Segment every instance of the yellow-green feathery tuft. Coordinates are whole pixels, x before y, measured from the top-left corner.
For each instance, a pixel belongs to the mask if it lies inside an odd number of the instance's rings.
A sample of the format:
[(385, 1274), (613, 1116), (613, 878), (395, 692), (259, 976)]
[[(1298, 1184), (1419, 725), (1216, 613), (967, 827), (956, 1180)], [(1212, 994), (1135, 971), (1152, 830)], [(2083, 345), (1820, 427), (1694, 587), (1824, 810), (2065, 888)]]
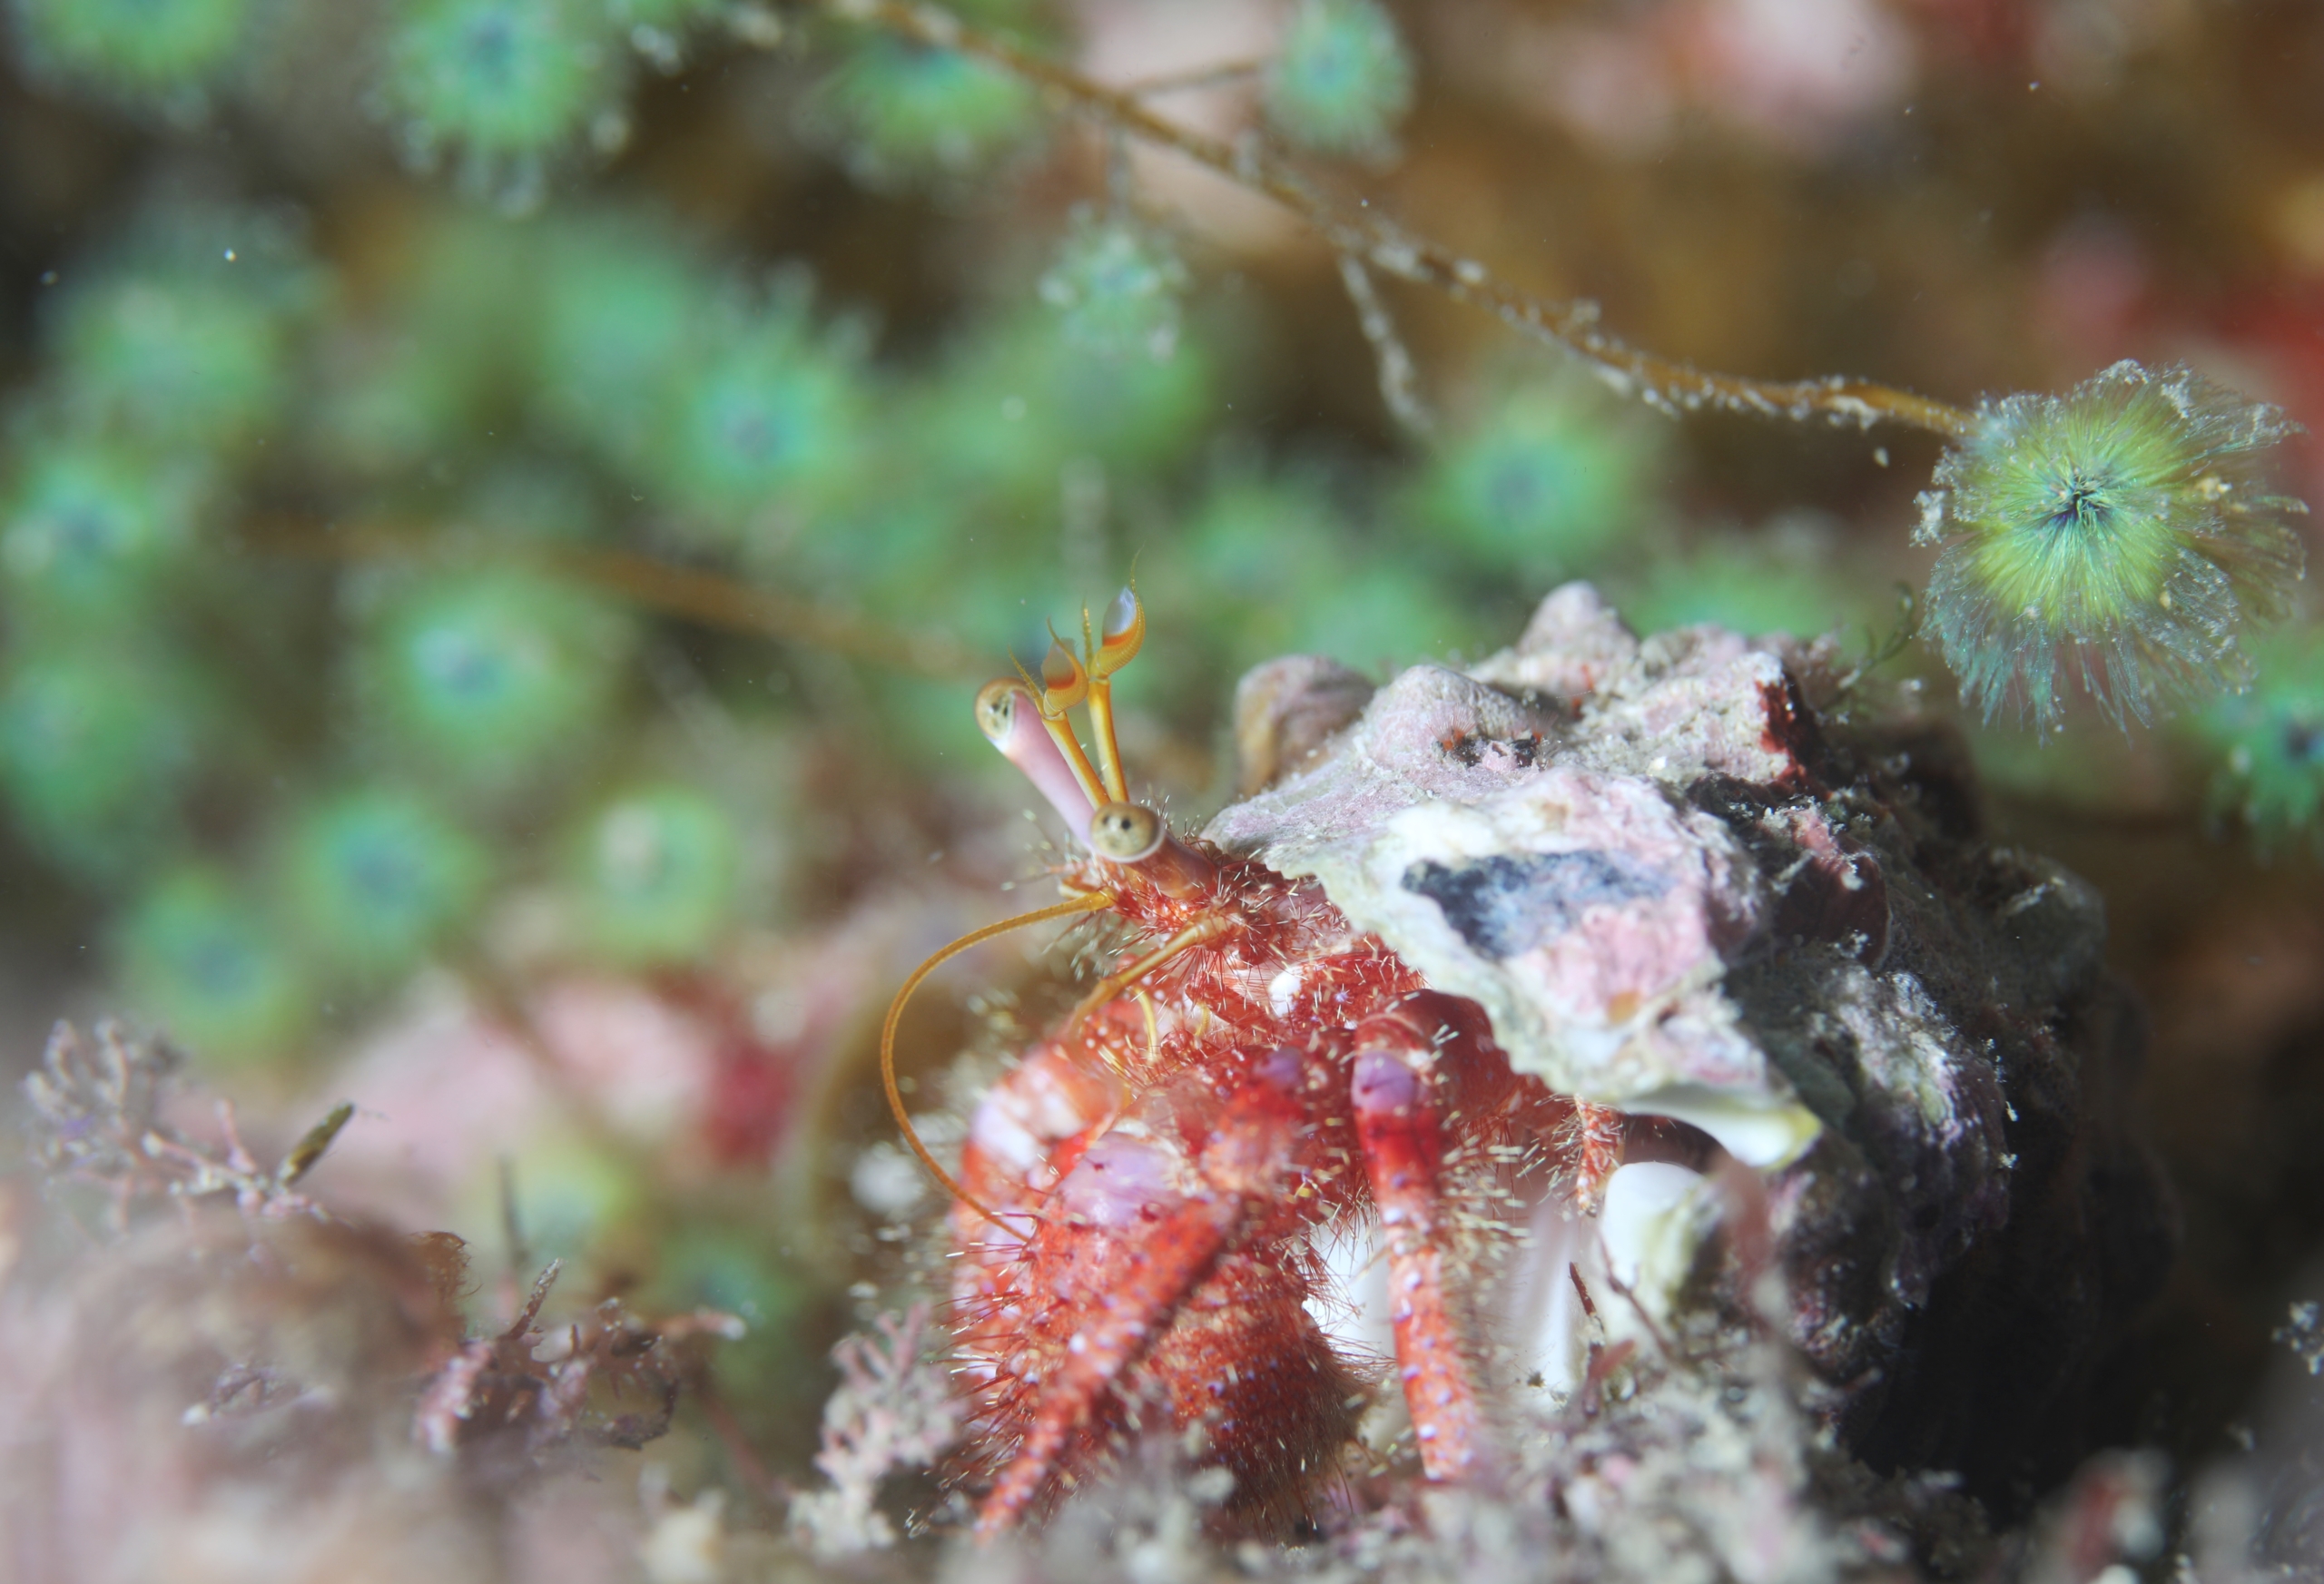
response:
[(2304, 568), (2300, 540), (2288, 520), (2306, 506), (2269, 491), (2264, 455), (2297, 428), (2271, 405), (2250, 402), (2181, 367), (2152, 371), (2124, 359), (2060, 397), (2019, 394), (1982, 404), (1973, 436), (1938, 465), (1916, 538), (1943, 546), (1928, 590), (1929, 623), (1969, 702), (1991, 718), (2010, 709), (2048, 732), (2062, 717), (2062, 687), (2076, 677), (2112, 720), (2149, 722), (2175, 702), (2248, 686), (2251, 670), (2237, 638), (2252, 621), (2279, 617)]

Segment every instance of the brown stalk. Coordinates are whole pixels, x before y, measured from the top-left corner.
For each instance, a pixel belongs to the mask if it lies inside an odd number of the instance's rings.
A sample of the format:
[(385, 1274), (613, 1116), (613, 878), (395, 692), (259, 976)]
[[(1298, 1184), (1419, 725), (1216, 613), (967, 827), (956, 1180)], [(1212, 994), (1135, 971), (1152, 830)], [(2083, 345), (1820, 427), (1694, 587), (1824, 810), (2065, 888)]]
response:
[(1956, 438), (1970, 433), (1974, 417), (1963, 409), (1903, 390), (1841, 375), (1780, 383), (1710, 371), (1634, 348), (1597, 328), (1594, 304), (1535, 299), (1496, 279), (1483, 265), (1374, 217), (1344, 211), (1282, 163), (1254, 135), (1228, 143), (1184, 126), (1150, 110), (1136, 91), (1111, 88), (917, 0), (820, 0), (830, 13), (934, 47), (950, 49), (991, 64), (1041, 90), (1059, 107), (1088, 116), (1119, 133), (1168, 149), (1287, 209), (1341, 253), (1373, 270), (1432, 290), (1492, 314), (1520, 332), (1561, 347), (1585, 360), (1616, 389), (1666, 411), (1714, 408), (1801, 420), (1820, 416), (1837, 423), (1897, 423)]

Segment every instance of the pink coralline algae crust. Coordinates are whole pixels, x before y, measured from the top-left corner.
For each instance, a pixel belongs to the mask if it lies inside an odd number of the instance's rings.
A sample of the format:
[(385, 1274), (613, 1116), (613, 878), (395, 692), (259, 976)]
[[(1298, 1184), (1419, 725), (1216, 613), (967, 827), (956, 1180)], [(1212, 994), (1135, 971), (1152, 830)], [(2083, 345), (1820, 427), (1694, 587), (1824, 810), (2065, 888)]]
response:
[[(1692, 1125), (1757, 1174), (1794, 1338), (1828, 1386), (1833, 1418), (1874, 1462), (1956, 1468), (1994, 1495), (2067, 1469), (2089, 1430), (2091, 1378), (2106, 1346), (2166, 1274), (2177, 1232), (2162, 1176), (2123, 1127), (2121, 1091), (2142, 1039), (2128, 995), (2102, 969), (2103, 910), (2094, 891), (2056, 864), (1979, 840), (1974, 784), (1950, 731), (1845, 697), (1823, 648), (1699, 627), (1637, 638), (1586, 585), (1547, 598), (1517, 645), (1465, 671), (1417, 665), (1368, 695), (1346, 670), (1305, 658), (1273, 663), (1245, 682), (1240, 740), (1265, 763), (1269, 722), (1297, 722), (1305, 741), (1277, 759), (1271, 782), (1212, 822), (1207, 840), (1291, 875), (1314, 876), (1354, 924), (1377, 932), (1434, 986), (1480, 1002), (1513, 1065), (1567, 1094)], [(1729, 1248), (1698, 1260), (1702, 1296), (1745, 1307), (1750, 1264)]]

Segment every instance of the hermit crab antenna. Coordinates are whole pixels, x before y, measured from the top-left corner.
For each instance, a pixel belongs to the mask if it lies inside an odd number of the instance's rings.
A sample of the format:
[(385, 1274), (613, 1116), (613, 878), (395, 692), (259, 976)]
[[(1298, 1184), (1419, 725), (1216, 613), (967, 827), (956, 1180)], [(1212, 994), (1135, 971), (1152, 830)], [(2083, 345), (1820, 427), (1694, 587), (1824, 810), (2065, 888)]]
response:
[(986, 685), (977, 696), (975, 713), (979, 727), (1000, 753), (1020, 771), (1063, 819), (1075, 839), (1086, 847), (1089, 844), (1092, 807), (1087, 790), (1053, 740), (1025, 683), (1003, 677)]
[(1108, 801), (1103, 784), (1074, 732), (1068, 712), (1087, 698), (1089, 689), (1089, 675), (1082, 664), (1051, 629), (1052, 644), (1042, 662), (1039, 684), (1035, 684), (1029, 675), (1023, 676), (1029, 692), (1032, 694), (1044, 725), (1061, 756), (1068, 763), (1092, 807)]
[(933, 1156), (913, 1127), (904, 1106), (895, 1069), (894, 1042), (904, 1009), (916, 989), (936, 969), (953, 957), (986, 940), (1021, 927), (1051, 919), (1099, 910), (1114, 904), (1115, 897), (1110, 892), (1096, 891), (990, 924), (961, 936), (929, 957), (909, 976), (893, 999), (881, 1033), (881, 1070), (888, 1103), (907, 1143), (924, 1168), (954, 1197), (1012, 1236), (1017, 1235), (1002, 1222), (999, 1215), (970, 1194)]
[(1146, 624), (1142, 606), (1132, 587), (1124, 587), (1108, 608), (1099, 641), (1091, 641), (1088, 611), (1083, 612), (1085, 650), (1088, 654), (1088, 701), (1091, 722), (1108, 801), (1126, 803), (1128, 794), (1110, 703), (1110, 678), (1134, 657), (1142, 644)]

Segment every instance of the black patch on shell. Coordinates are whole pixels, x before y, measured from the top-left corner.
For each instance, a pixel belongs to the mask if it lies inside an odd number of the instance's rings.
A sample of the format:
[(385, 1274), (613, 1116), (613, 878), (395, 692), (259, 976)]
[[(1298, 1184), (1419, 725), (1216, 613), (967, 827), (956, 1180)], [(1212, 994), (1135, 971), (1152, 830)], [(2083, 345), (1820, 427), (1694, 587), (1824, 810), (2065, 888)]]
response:
[(1510, 856), (1498, 854), (1454, 866), (1426, 859), (1410, 867), (1402, 878), (1403, 889), (1434, 900), (1448, 922), (1473, 949), (1497, 961), (1516, 956), (1572, 929), (1587, 908), (1659, 897), (1670, 889), (1668, 876), (1626, 854), (1595, 850)]

